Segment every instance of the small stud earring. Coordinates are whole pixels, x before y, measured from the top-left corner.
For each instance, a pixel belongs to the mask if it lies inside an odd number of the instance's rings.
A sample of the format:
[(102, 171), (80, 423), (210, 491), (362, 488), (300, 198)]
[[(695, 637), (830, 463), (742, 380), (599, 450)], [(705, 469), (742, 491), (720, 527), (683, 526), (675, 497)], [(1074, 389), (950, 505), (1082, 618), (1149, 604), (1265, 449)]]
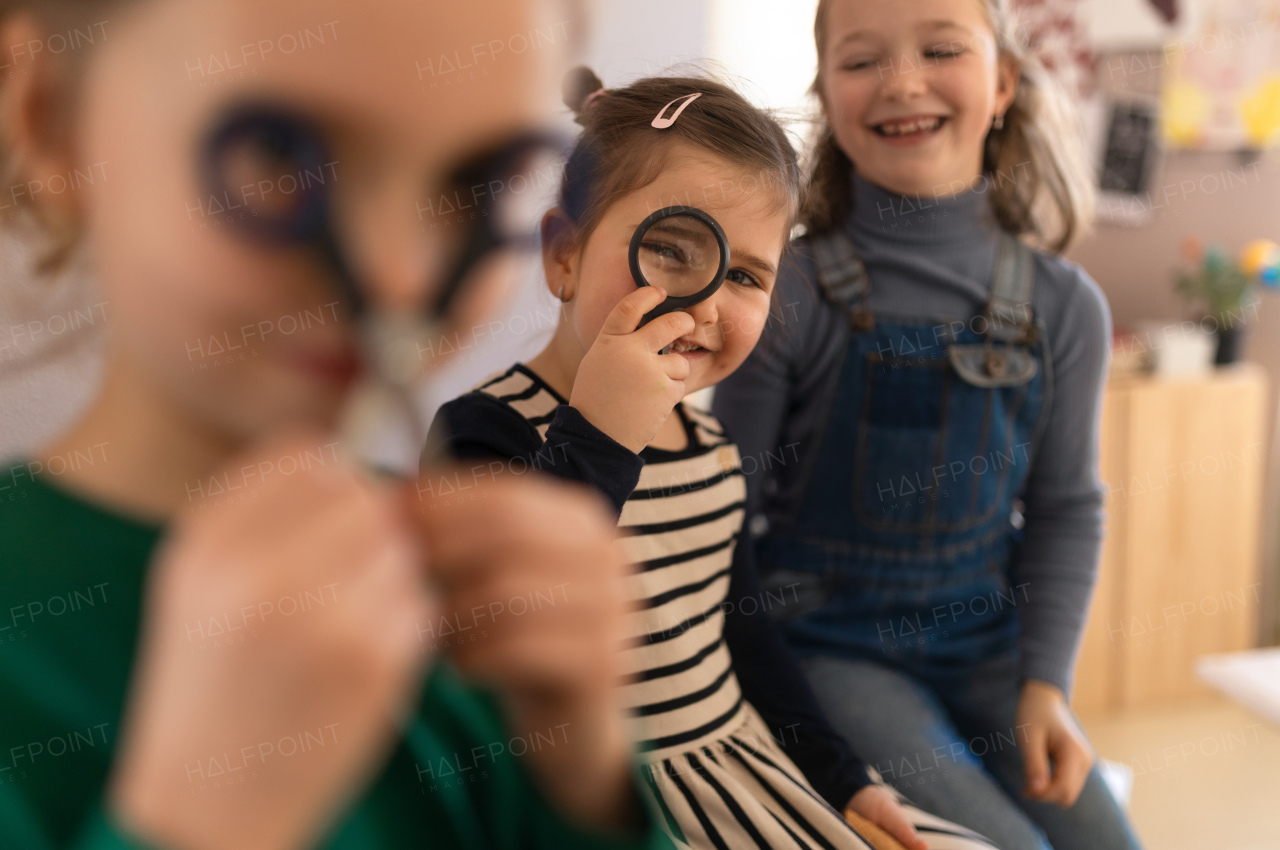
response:
[(567, 303), (568, 299), (564, 298), (564, 290), (565, 286), (561, 285), (558, 290), (557, 295), (558, 300), (562, 303)]
[(998, 131), (1003, 129), (1004, 125), (1004, 114), (999, 114), (994, 117), (992, 124), (992, 128)]

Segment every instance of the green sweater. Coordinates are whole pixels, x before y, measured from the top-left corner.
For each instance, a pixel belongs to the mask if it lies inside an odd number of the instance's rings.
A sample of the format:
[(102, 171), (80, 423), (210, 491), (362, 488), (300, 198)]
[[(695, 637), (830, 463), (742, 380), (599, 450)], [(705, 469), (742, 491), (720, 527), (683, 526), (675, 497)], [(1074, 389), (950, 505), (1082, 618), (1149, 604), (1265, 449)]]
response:
[[(126, 519), (55, 488), (23, 465), (0, 464), (0, 848), (24, 850), (139, 848), (105, 818), (101, 800), (119, 730), (136, 645), (146, 569), (163, 529)], [(323, 846), (337, 850), (348, 848), (520, 848), (660, 850), (671, 846), (650, 819), (644, 833), (619, 840), (588, 834), (564, 821), (535, 790), (520, 761), (526, 751), (557, 744), (564, 731), (549, 730), (528, 740), (505, 731), (493, 700), (464, 686), (448, 666), (439, 664), (427, 681), (414, 722), (381, 773), (339, 822)], [(192, 793), (216, 793), (233, 784), (251, 792), (257, 758), (283, 757), (324, 745), (333, 730), (315, 729), (187, 767)], [(195, 625), (191, 631), (194, 651), (206, 651), (202, 645), (241, 639), (245, 631), (214, 635), (215, 627)], [(323, 587), (302, 595), (301, 607), (323, 603)]]

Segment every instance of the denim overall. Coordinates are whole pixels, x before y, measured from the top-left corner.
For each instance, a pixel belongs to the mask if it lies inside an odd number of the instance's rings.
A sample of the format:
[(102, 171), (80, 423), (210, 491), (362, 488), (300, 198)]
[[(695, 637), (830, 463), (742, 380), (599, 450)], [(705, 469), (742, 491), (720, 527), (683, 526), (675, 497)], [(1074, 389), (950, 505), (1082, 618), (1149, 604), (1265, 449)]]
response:
[(795, 597), (796, 604), (776, 608), (784, 634), (799, 654), (855, 657), (886, 662), (924, 677), (955, 672), (1016, 649), (1018, 605), (1026, 601), (1027, 587), (1014, 584), (1009, 566), (1021, 522), (1018, 497), (1025, 485), (1051, 393), (1052, 373), (1043, 342), (1043, 330), (1029, 308), (1034, 279), (1033, 253), (1016, 238), (1001, 236), (989, 304), (983, 314), (951, 321), (870, 314), (870, 280), (847, 235), (839, 231), (811, 241), (823, 294), (849, 317), (850, 331), (845, 356), (828, 381), (826, 422), (807, 458), (802, 496), (791, 517), (758, 543), (759, 566), (766, 585)]

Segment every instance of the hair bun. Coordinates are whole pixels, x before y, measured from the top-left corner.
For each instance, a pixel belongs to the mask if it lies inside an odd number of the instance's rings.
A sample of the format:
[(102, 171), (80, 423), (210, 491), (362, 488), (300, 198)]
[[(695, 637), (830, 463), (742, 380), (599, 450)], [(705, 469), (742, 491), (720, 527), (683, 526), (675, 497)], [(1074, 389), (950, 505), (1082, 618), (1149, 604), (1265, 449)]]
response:
[(562, 83), (562, 97), (564, 104), (572, 110), (575, 115), (581, 115), (587, 98), (604, 87), (603, 83), (597, 74), (587, 66), (579, 66), (566, 73)]

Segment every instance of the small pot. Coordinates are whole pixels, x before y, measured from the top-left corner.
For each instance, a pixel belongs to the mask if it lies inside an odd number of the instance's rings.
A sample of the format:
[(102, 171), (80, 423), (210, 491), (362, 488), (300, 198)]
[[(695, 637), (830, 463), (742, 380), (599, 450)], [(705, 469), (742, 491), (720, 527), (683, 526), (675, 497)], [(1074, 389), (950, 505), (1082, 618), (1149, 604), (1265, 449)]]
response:
[(1245, 328), (1238, 324), (1230, 325), (1225, 324), (1220, 326), (1216, 334), (1217, 342), (1216, 354), (1214, 362), (1216, 366), (1230, 365), (1239, 362), (1243, 357), (1246, 338)]

